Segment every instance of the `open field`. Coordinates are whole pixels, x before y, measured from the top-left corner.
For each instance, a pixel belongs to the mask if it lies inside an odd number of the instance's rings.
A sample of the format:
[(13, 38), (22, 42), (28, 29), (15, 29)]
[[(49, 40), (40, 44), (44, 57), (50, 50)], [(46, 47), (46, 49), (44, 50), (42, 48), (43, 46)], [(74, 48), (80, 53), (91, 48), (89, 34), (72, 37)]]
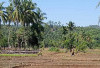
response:
[(22, 57), (23, 55), (23, 57), (28, 56), (33, 56), (34, 57), (38, 55), (36, 54), (0, 54), (0, 56), (6, 57), (6, 56), (10, 57), (15, 56), (17, 57), (18, 56)]
[(55, 68), (100, 68), (100, 50), (94, 49), (96, 50), (88, 50), (88, 52), (86, 53), (79, 53), (74, 55), (76, 56), (70, 56), (72, 55), (68, 52), (69, 53), (61, 53), (51, 52), (47, 50), (49, 49), (45, 49), (42, 53), (43, 54), (42, 56), (38, 56), (38, 57), (32, 55), (28, 56), (6, 56), (4, 55), (0, 56), (0, 68), (52, 68), (50, 67)]

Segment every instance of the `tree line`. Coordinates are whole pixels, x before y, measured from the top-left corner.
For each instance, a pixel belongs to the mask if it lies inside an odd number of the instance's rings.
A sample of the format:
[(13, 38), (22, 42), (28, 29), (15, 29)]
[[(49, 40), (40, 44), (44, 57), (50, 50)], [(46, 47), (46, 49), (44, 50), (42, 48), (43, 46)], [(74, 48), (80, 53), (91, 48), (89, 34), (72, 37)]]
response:
[(38, 46), (39, 48), (39, 40), (43, 39), (42, 38), (42, 36), (41, 35), (44, 30), (42, 24), (43, 26), (43, 22), (42, 21), (47, 17), (44, 17), (45, 13), (42, 13), (42, 12), (39, 7), (37, 7), (36, 3), (33, 3), (32, 0), (9, 0), (9, 5), (6, 7), (3, 6), (4, 2), (0, 3), (0, 32), (1, 36), (0, 40), (1, 40), (0, 44), (1, 44), (0, 46), (5, 46), (3, 47), (7, 46), (9, 47), (13, 46), (21, 48), (21, 47), (25, 47), (29, 46), (31, 47)]
[(97, 25), (92, 25), (85, 27), (75, 26), (75, 23), (71, 21), (70, 20), (67, 24), (66, 22), (66, 26), (61, 25), (61, 22), (48, 21), (50, 22), (46, 23), (45, 27), (44, 28), (45, 32), (44, 30), (44, 34), (43, 38), (44, 38), (42, 42), (42, 47), (51, 47), (64, 48), (68, 49), (71, 53), (73, 50), (73, 48), (76, 53), (79, 52), (85, 52), (87, 48), (88, 49), (92, 49), (99, 48), (100, 46), (100, 41), (99, 43), (100, 39), (100, 27)]
[(75, 26), (75, 23), (71, 21), (70, 21), (63, 26), (59, 20), (59, 22), (49, 21), (46, 23), (43, 22), (43, 20), (47, 18), (45, 16), (46, 14), (41, 11), (39, 7), (37, 7), (36, 3), (33, 3), (32, 0), (9, 0), (9, 5), (6, 7), (3, 6), (4, 2), (0, 3), (0, 48), (4, 48), (5, 50), (5, 47), (16, 48), (25, 49), (29, 48), (28, 49), (34, 48), (32, 49), (43, 48), (53, 47), (60, 48), (65, 48), (71, 52), (72, 52), (74, 48), (75, 53), (76, 52), (80, 52), (78, 51), (85, 52), (86, 49), (90, 49), (99, 48), (100, 46), (100, 27), (96, 25), (92, 25), (87, 27), (81, 27)]

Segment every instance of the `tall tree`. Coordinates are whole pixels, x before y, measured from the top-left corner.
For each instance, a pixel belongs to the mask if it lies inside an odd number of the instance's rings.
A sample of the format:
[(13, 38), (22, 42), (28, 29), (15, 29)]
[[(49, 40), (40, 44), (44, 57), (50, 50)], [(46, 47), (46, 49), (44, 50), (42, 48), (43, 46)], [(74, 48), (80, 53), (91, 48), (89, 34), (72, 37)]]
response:
[(19, 23), (24, 27), (25, 31), (26, 32), (23, 32), (23, 39), (22, 39), (26, 44), (26, 39), (24, 37), (26, 34), (25, 33), (28, 32), (28, 27), (32, 27), (30, 28), (33, 33), (31, 33), (33, 34), (29, 36), (33, 37), (28, 40), (31, 44), (32, 45), (38, 45), (38, 41), (41, 36), (41, 31), (43, 31), (42, 21), (44, 20), (44, 16), (43, 18), (44, 13), (41, 12), (39, 8), (36, 7), (36, 3), (33, 3), (32, 0), (10, 0), (10, 4), (12, 5), (14, 10), (13, 13), (13, 20), (17, 25), (17, 27)]
[[(75, 29), (75, 27), (74, 23), (70, 21), (65, 28), (64, 26), (63, 29), (63, 33), (65, 36), (65, 45), (66, 45), (69, 50), (70, 48), (70, 52), (72, 52), (73, 47), (74, 49), (74, 44), (75, 38), (73, 30)], [(67, 33), (67, 34), (66, 35), (66, 33)]]
[(13, 17), (12, 12), (13, 14), (13, 8), (11, 3), (8, 7), (6, 7), (7, 18), (7, 22), (9, 23), (7, 23), (9, 31), (8, 32), (8, 45), (10, 48), (10, 40), (11, 28), (10, 30), (11, 26), (10, 28), (11, 24), (12, 21), (13, 23)]
[(1, 24), (2, 20), (4, 24), (5, 23), (7, 22), (7, 16), (5, 10), (4, 12), (5, 7), (3, 7), (4, 2), (3, 2), (1, 3), (0, 4), (0, 27), (1, 29)]

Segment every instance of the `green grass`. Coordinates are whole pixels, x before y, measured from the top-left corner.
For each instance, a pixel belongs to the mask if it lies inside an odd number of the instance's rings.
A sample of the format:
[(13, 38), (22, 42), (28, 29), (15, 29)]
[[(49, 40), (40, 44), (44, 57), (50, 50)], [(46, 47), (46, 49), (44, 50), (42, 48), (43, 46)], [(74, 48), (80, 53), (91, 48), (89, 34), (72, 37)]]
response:
[(56, 47), (51, 47), (50, 46), (49, 51), (60, 52), (60, 49)]
[(24, 56), (22, 57), (26, 56), (30, 56), (37, 57), (39, 55), (35, 54), (0, 54), (0, 56), (16, 56), (14, 57), (19, 56)]

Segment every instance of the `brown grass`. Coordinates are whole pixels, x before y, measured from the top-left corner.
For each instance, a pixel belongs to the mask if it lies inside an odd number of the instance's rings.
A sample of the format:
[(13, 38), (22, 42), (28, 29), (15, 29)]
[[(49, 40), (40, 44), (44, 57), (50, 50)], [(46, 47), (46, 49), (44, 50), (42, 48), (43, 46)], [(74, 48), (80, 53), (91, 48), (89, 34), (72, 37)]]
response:
[(66, 53), (62, 53), (64, 52), (60, 53), (52, 52), (48, 51), (48, 49), (46, 49), (42, 51), (42, 56), (35, 57), (29, 56), (24, 57), (26, 56), (15, 56), (17, 57), (11, 56), (13, 57), (8, 56), (2, 57), (1, 55), (0, 60), (0, 68), (100, 68), (100, 50), (97, 49), (93, 50), (88, 50), (88, 52), (84, 53), (79, 53), (74, 55), (76, 56), (71, 56), (70, 52)]

